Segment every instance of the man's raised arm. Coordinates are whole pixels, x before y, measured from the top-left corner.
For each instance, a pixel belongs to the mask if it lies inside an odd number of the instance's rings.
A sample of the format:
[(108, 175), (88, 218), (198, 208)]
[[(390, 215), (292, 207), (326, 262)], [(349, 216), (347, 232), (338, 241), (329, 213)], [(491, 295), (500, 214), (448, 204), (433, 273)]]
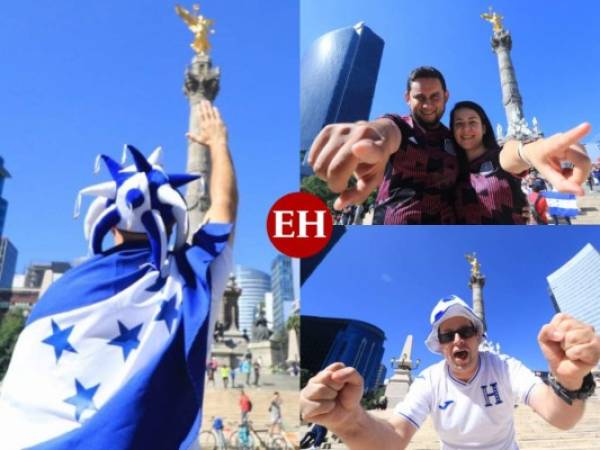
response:
[(193, 141), (207, 146), (210, 152), (211, 160), (210, 193), (211, 205), (205, 216), (205, 220), (212, 222), (231, 223), (235, 222), (238, 202), (238, 194), (235, 173), (231, 156), (229, 151), (227, 129), (220, 115), (218, 109), (205, 100), (200, 103), (199, 108), (201, 124), (200, 135), (188, 134), (188, 138)]
[[(366, 200), (373, 190), (378, 187), (383, 179), (386, 165), (390, 157), (398, 148), (402, 138), (400, 130), (392, 120), (387, 118), (381, 118), (370, 122), (362, 121), (351, 123), (332, 124), (325, 127), (316, 137), (309, 152), (308, 161), (318, 177), (325, 181), (332, 192), (341, 193), (334, 203), (334, 209), (341, 210), (349, 204), (359, 204)], [(348, 182), (353, 175), (358, 179), (355, 187), (348, 187)]]
[(310, 379), (305, 388), (301, 391), (300, 400), (301, 413), (305, 421), (316, 423), (324, 426), (339, 436), (348, 447), (353, 450), (364, 450), (381, 449), (400, 450), (405, 449), (416, 430), (409, 422), (398, 416), (387, 420), (376, 418), (368, 413), (361, 407), (360, 402), (363, 392), (363, 380), (361, 376), (354, 368), (346, 367), (341, 363), (334, 363)]
[[(586, 375), (597, 365), (600, 359), (600, 338), (592, 327), (581, 322), (565, 314), (558, 313), (549, 324), (543, 326), (538, 337), (540, 347), (548, 363), (550, 371), (558, 383), (566, 390), (574, 392), (581, 389)], [(557, 394), (552, 387), (540, 383), (531, 394), (530, 406), (551, 425), (561, 429), (569, 429), (576, 425), (583, 415), (585, 405), (583, 400), (573, 400), (570, 405)]]
[[(567, 192), (579, 195), (584, 195), (584, 191), (581, 186), (588, 178), (591, 167), (591, 162), (584, 148), (579, 142), (591, 131), (590, 123), (583, 123), (563, 133), (559, 133), (547, 138), (523, 145), (516, 141), (508, 141), (504, 146), (500, 154), (500, 163), (503, 169), (514, 174), (518, 174), (530, 168), (534, 168), (560, 192)], [(573, 164), (573, 169), (564, 169), (560, 166), (562, 162), (569, 162)]]

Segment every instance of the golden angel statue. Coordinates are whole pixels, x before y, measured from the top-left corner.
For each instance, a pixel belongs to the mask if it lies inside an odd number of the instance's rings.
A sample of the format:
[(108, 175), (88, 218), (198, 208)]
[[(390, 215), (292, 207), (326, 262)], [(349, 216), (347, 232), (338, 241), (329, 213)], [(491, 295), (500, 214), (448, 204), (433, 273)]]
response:
[(198, 55), (207, 55), (210, 49), (210, 44), (208, 41), (208, 33), (215, 33), (211, 26), (214, 24), (214, 20), (205, 18), (205, 17), (199, 14), (199, 5), (196, 4), (192, 7), (195, 14), (191, 13), (187, 10), (179, 5), (176, 5), (176, 12), (183, 20), (194, 34), (194, 42), (190, 45)]
[(504, 17), (492, 11), (492, 10), (491, 6), (488, 13), (484, 13), (480, 15), (481, 18), (493, 24), (493, 31), (495, 32), (499, 32), (503, 30), (502, 21)]
[(481, 276), (480, 268), (480, 264), (476, 257), (476, 253), (472, 253), (468, 254), (465, 254), (465, 257), (471, 266), (471, 275), (475, 277), (477, 277)]

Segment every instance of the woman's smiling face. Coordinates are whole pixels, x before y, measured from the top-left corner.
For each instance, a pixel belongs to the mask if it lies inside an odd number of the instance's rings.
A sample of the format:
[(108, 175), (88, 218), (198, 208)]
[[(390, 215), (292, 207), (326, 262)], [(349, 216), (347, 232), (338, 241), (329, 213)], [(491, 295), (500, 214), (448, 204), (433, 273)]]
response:
[(454, 113), (452, 128), (453, 128), (454, 139), (467, 153), (480, 150), (483, 145), (483, 135), (485, 134), (486, 130), (479, 115), (475, 110), (468, 108), (459, 108)]

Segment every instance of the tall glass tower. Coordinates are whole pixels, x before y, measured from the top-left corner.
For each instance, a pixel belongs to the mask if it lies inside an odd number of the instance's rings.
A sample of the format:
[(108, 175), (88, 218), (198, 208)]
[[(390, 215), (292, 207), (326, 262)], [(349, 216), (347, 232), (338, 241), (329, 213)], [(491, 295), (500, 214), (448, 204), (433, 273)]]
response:
[(235, 272), (236, 280), (238, 285), (241, 289), (242, 293), (238, 300), (239, 314), (239, 327), (240, 331), (246, 330), (249, 336), (251, 335), (255, 316), (260, 304), (265, 300), (265, 294), (271, 290), (271, 277), (262, 271), (237, 264)]
[(0, 240), (0, 288), (10, 288), (12, 285), (13, 278), (15, 274), (18, 252), (16, 248), (9, 239), (2, 237)]
[(277, 333), (284, 330), (286, 317), (284, 312), (286, 308), (291, 311), (294, 298), (292, 264), (291, 258), (280, 254), (273, 261), (271, 265), (271, 288), (273, 295), (273, 331)]
[(565, 312), (582, 321), (594, 326), (596, 330), (600, 330), (600, 254), (589, 242), (584, 248), (562, 266), (547, 277), (551, 296), (555, 307), (558, 311)]
[(0, 236), (3, 236), (3, 231), (5, 223), (8, 205), (7, 200), (2, 197), (4, 182), (6, 178), (10, 178), (10, 174), (4, 166), (4, 159), (0, 156)]

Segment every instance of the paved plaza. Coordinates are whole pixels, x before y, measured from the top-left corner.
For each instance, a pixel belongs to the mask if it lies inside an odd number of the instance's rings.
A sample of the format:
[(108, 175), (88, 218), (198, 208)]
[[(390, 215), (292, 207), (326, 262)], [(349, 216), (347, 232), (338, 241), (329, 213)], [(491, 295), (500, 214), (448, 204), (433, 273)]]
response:
[(592, 192), (586, 184), (585, 189), (586, 195), (582, 197), (577, 198), (577, 203), (580, 213), (572, 222), (574, 224), (600, 224), (600, 186), (594, 186), (594, 190)]
[[(300, 427), (299, 414), (299, 378), (283, 374), (261, 375), (260, 386), (244, 386), (245, 393), (249, 396), (253, 407), (249, 416), (255, 429), (267, 429), (270, 423), (269, 404), (274, 392), (278, 390), (282, 399), (283, 427), (286, 432), (291, 432), (294, 436), (288, 436), (297, 442), (297, 431)], [(204, 401), (202, 430), (207, 430), (211, 428), (211, 419), (215, 416), (220, 416), (223, 420), (225, 427), (224, 433), (227, 437), (238, 428), (241, 416), (239, 403), (240, 390), (242, 386), (240, 378), (236, 380), (236, 388), (223, 389), (220, 379), (216, 379), (216, 387), (207, 384)]]

